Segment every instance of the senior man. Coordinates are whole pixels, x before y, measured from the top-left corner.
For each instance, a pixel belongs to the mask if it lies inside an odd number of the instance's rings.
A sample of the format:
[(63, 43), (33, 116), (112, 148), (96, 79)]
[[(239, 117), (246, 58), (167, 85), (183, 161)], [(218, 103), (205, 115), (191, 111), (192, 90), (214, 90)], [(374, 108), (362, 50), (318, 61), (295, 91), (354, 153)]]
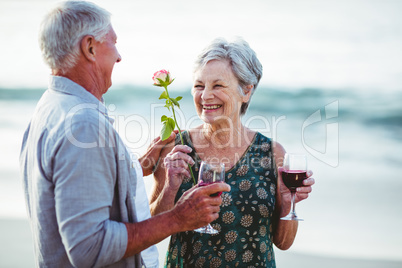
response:
[[(114, 128), (101, 99), (111, 85), (111, 75), (115, 63), (122, 60), (115, 46), (117, 37), (111, 25), (109, 12), (90, 2), (78, 1), (68, 1), (62, 3), (46, 16), (40, 31), (40, 45), (44, 59), (51, 68), (51, 73), (48, 90), (44, 93), (37, 106), (31, 121), (24, 135), (20, 158), (27, 208), (33, 233), (36, 267), (141, 267), (146, 264), (141, 257), (141, 252), (172, 234), (201, 227), (217, 218), (221, 201), (220, 197), (210, 197), (212, 193), (231, 190), (227, 184), (215, 184), (207, 187), (193, 188), (180, 199), (172, 210), (142, 221), (137, 220), (138, 215), (143, 215), (136, 204), (139, 176), (152, 173), (153, 165), (148, 165), (138, 169)], [(178, 145), (166, 160), (168, 169), (166, 181), (179, 179), (188, 174), (184, 167), (193, 160), (187, 155), (189, 148)], [(164, 142), (156, 138), (139, 163), (156, 163), (162, 146), (173, 140), (173, 136)]]

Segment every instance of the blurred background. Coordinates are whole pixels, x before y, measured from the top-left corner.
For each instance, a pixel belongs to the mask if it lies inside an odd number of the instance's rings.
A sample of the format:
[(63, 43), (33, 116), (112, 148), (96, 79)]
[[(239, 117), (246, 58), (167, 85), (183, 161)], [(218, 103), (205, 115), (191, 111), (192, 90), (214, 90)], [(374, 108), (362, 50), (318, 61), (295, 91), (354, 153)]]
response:
[[(276, 250), (278, 267), (331, 267), (332, 263), (346, 267), (402, 267), (402, 216), (400, 196), (402, 167), (402, 1), (394, 0), (313, 0), (185, 1), (165, 1), (93, 0), (111, 12), (113, 26), (118, 36), (117, 47), (123, 59), (114, 69), (113, 85), (105, 96), (106, 105), (116, 120), (115, 126), (134, 154), (140, 155), (161, 128), (159, 117), (167, 111), (159, 100), (160, 90), (152, 86), (152, 74), (159, 69), (168, 69), (176, 79), (170, 87), (171, 95), (183, 95), (179, 115), (181, 128), (187, 129), (200, 123), (194, 111), (191, 94), (193, 59), (216, 37), (231, 38), (242, 36), (256, 52), (264, 68), (264, 75), (250, 105), (250, 109), (243, 119), (245, 124), (280, 142), (288, 152), (301, 152), (308, 155), (310, 169), (314, 171), (316, 184), (310, 198), (297, 205), (298, 214), (303, 217), (294, 245), (286, 253)], [(37, 40), (39, 25), (44, 15), (58, 1), (46, 0), (0, 0), (0, 123), (0, 267), (33, 267), (33, 253), (19, 173), (18, 157), (23, 134), (41, 94), (46, 90), (49, 70), (42, 60)], [(158, 245), (162, 262), (167, 245), (166, 239)], [(145, 177), (148, 192), (152, 185), (152, 177)]]

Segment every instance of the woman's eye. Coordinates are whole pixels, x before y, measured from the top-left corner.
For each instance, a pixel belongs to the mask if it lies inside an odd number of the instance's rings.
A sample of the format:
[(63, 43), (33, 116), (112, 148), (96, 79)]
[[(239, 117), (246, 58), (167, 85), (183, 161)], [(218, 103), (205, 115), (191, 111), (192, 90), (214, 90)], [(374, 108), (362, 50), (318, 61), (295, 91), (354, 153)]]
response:
[(202, 89), (205, 87), (201, 85), (195, 85), (194, 88), (197, 89)]

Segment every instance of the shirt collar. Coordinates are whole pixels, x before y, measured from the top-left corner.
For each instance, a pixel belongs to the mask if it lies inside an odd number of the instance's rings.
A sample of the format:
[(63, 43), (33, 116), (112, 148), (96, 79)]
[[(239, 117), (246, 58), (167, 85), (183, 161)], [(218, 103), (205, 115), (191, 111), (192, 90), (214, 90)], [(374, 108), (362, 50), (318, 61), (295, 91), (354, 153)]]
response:
[(49, 78), (49, 89), (55, 91), (60, 92), (64, 94), (72, 95), (80, 98), (86, 102), (96, 104), (98, 111), (104, 115), (112, 124), (114, 120), (108, 116), (108, 112), (104, 104), (103, 96), (100, 102), (94, 95), (89, 92), (83, 87), (71, 80), (65, 77), (51, 75)]

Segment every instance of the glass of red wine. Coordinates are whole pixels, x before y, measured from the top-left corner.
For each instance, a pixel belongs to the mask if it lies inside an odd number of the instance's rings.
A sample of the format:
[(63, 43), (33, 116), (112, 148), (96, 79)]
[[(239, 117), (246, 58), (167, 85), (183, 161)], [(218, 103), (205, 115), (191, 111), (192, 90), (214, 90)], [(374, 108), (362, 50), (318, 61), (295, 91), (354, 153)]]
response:
[[(225, 167), (223, 163), (215, 163), (202, 161), (200, 166), (198, 180), (198, 186), (200, 187), (208, 185), (213, 183), (224, 182), (225, 178)], [(212, 234), (216, 234), (219, 232), (213, 228), (210, 224), (206, 225), (206, 226), (199, 228), (195, 230), (194, 231), (202, 233)], [(223, 192), (219, 192), (212, 195), (210, 196), (220, 196)]]
[(296, 191), (297, 187), (303, 186), (303, 182), (307, 177), (307, 157), (302, 154), (298, 154), (286, 153), (284, 159), (282, 175), (282, 179), (286, 187), (290, 190), (291, 194), (291, 210), (287, 216), (281, 218), (281, 220), (289, 220), (304, 221), (300, 218), (296, 215), (295, 208), (295, 201)]

